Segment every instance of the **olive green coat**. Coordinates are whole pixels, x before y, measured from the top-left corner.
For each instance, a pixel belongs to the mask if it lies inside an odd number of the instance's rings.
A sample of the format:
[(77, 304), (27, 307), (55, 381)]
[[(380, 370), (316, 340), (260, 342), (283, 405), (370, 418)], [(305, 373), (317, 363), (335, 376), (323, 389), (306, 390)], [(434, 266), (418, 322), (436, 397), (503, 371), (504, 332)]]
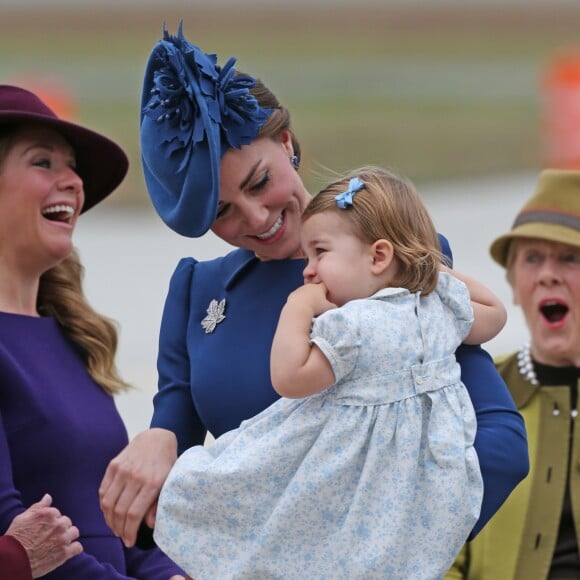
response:
[[(446, 578), (464, 578), (472, 580), (542, 580), (546, 578), (554, 551), (565, 493), (569, 447), (570, 411), (569, 387), (535, 387), (521, 376), (517, 363), (517, 353), (496, 362), (496, 366), (507, 384), (517, 406), (525, 420), (528, 440), (530, 463), (530, 474), (515, 489), (498, 512), (472, 542), (466, 544)], [(570, 475), (571, 498), (575, 524), (578, 538), (580, 529), (580, 427), (574, 433)]]

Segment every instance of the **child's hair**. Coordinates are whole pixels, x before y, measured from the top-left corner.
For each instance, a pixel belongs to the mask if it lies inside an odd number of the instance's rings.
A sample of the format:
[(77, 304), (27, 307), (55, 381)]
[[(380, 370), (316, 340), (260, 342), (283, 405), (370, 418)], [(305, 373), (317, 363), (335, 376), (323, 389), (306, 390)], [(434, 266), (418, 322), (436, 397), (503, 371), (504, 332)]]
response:
[[(307, 206), (302, 217), (303, 222), (313, 215), (325, 211), (335, 211), (350, 222), (354, 234), (362, 240), (371, 244), (380, 239), (385, 239), (393, 244), (394, 254), (400, 265), (399, 272), (390, 285), (407, 288), (411, 292), (420, 292), (426, 296), (436, 287), (442, 256), (437, 233), (428, 211), (411, 182), (403, 179), (384, 169), (375, 167), (363, 167), (333, 182), (320, 191)], [(357, 177), (364, 183), (364, 187), (354, 194), (352, 204), (343, 209), (339, 209), (335, 196), (348, 190), (349, 182), (353, 177)]]

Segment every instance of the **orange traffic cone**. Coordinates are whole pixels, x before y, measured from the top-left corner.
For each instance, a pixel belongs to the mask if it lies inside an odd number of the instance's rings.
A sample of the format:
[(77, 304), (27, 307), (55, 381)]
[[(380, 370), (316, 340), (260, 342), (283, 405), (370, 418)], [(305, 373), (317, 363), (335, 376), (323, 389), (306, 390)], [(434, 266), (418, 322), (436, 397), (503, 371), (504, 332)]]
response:
[(29, 76), (10, 79), (7, 83), (25, 88), (35, 93), (39, 97), (60, 117), (66, 120), (75, 121), (77, 117), (78, 111), (77, 103), (66, 83), (61, 79), (52, 76), (48, 77), (40, 75), (36, 77)]
[(542, 117), (543, 147), (543, 159), (546, 167), (566, 169), (580, 168), (580, 47), (561, 51), (553, 56), (541, 78), (541, 88), (543, 103)]

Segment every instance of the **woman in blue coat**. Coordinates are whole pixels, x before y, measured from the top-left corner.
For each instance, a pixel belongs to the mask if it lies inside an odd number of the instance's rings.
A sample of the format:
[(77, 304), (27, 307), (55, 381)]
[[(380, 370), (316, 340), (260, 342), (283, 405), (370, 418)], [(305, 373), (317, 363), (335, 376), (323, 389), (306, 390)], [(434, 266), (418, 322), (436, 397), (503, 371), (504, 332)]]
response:
[[(271, 345), (280, 312), (289, 293), (304, 283), (299, 234), (301, 214), (311, 198), (298, 174), (300, 146), (291, 129), (289, 112), (260, 81), (235, 71), (233, 58), (220, 68), (214, 55), (208, 55), (187, 41), (180, 30), (176, 37), (166, 32), (151, 54), (144, 80), (141, 121), (142, 160), (148, 190), (156, 210), (167, 225), (181, 235), (197, 238), (210, 230), (237, 249), (215, 260), (199, 262), (193, 258), (181, 259), (172, 277), (161, 324), (158, 364), (159, 386), (150, 429), (138, 435), (108, 468), (100, 488), (101, 504), (108, 524), (131, 546), (143, 519), (152, 528), (158, 493), (178, 454), (193, 445), (202, 444), (208, 432), (217, 437), (263, 410), (278, 398), (271, 385), (269, 363)], [(524, 424), (488, 354), (478, 346), (461, 346), (456, 354), (477, 415), (478, 427), (475, 444), (484, 482), (484, 496), (480, 519), (472, 532), (473, 537), (490, 518), (529, 469)]]

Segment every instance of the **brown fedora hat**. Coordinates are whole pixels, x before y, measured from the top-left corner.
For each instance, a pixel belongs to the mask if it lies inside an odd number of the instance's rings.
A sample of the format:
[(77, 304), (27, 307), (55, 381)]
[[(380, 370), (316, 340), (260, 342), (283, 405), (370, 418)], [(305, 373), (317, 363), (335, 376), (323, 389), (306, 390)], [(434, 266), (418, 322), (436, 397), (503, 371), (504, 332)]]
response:
[(497, 238), (490, 246), (490, 254), (495, 261), (502, 266), (506, 267), (507, 256), (510, 242), (516, 238), (530, 238), (560, 243), (580, 247), (580, 171), (548, 169), (541, 172), (535, 193), (525, 204), (517, 215), (510, 232)]
[(0, 137), (2, 133), (2, 127), (29, 123), (40, 124), (54, 128), (68, 141), (75, 151), (76, 161), (76, 171), (84, 182), (85, 201), (82, 212), (86, 211), (110, 194), (123, 180), (128, 170), (129, 164), (127, 156), (117, 144), (100, 134), (83, 127), (61, 119), (35, 94), (25, 89), (10, 85), (0, 85)]

